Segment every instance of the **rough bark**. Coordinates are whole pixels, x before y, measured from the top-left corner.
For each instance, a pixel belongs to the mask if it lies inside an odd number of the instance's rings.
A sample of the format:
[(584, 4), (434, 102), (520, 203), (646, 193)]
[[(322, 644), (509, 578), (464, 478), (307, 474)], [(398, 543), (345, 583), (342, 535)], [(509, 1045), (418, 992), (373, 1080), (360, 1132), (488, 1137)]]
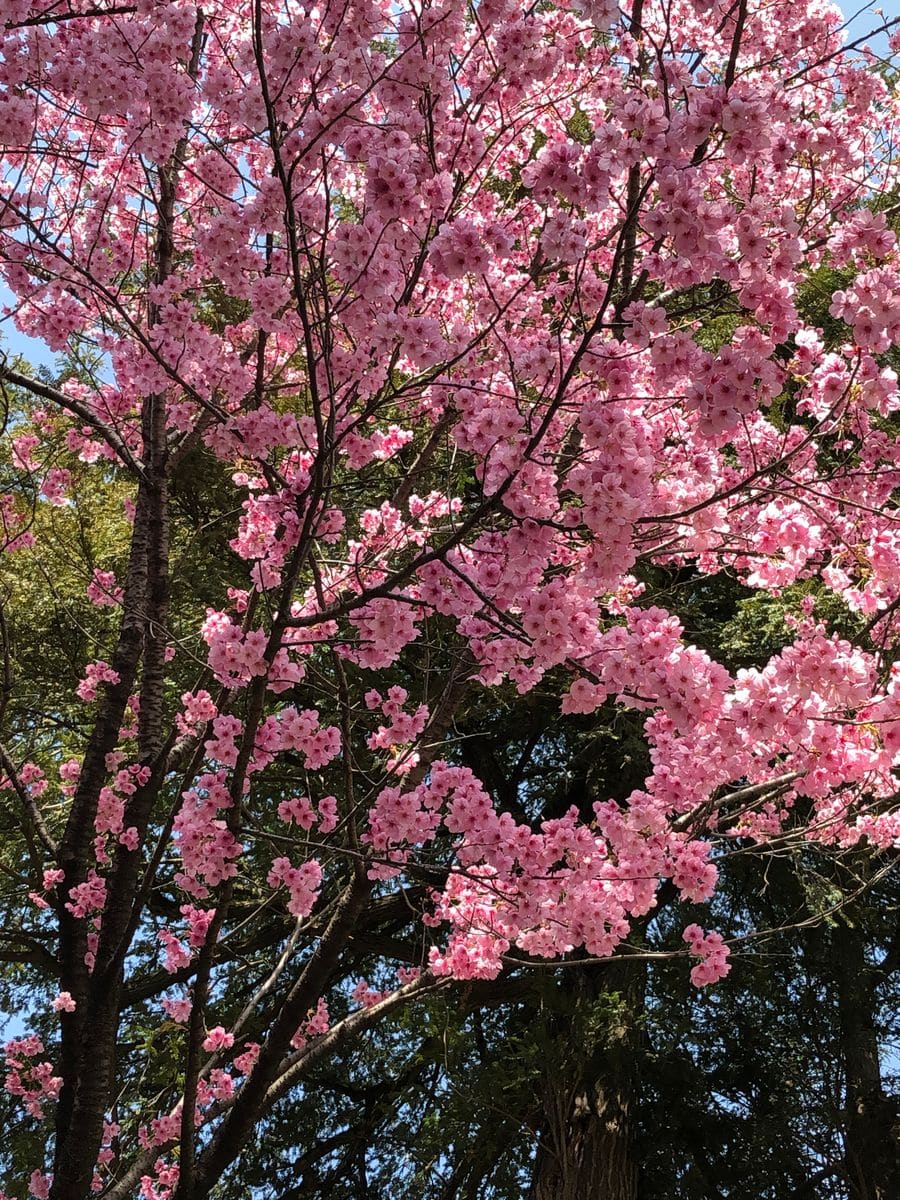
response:
[(846, 1087), (845, 1164), (851, 1200), (896, 1200), (900, 1195), (900, 1116), (896, 1099), (886, 1095), (882, 1078), (875, 1010), (874, 971), (866, 960), (863, 933), (859, 928), (841, 923), (834, 932), (837, 971), (841, 1045)]
[[(166, 396), (153, 393), (143, 398), (141, 417), (142, 456), (129, 563), (118, 643), (111, 663), (120, 681), (109, 687), (89, 741), (57, 862), (66, 874), (58, 907), (60, 930), (59, 955), (62, 987), (75, 997), (76, 1009), (62, 1020), (60, 1067), (63, 1083), (57, 1108), (52, 1200), (77, 1200), (89, 1196), (106, 1113), (112, 1096), (125, 957), (133, 927), (133, 901), (142, 858), (142, 844), (162, 778), (166, 628), (169, 591), (169, 497)], [(99, 796), (107, 776), (107, 756), (118, 743), (121, 724), (135, 681), (140, 694), (139, 761), (151, 771), (150, 781), (136, 792), (125, 809), (125, 826), (138, 829), (138, 846), (133, 851), (119, 845), (107, 884), (107, 896), (92, 975), (86, 964), (88, 923), (65, 908), (72, 888), (86, 878), (93, 862), (92, 841)], [(168, 167), (160, 171), (155, 281), (162, 282), (171, 274), (174, 251), (173, 233), (177, 183), (187, 147), (181, 140)], [(198, 12), (192, 43), (189, 72), (196, 75), (202, 41), (203, 17)], [(159, 319), (154, 306), (150, 325)]]
[(56, 1123), (53, 1200), (77, 1200), (88, 1194), (108, 1101), (115, 1054), (115, 1034), (118, 1020), (116, 987), (100, 993), (85, 964), (88, 924), (65, 908), (73, 888), (85, 880), (92, 860), (92, 840), (99, 793), (106, 780), (106, 756), (115, 746), (126, 705), (135, 678), (142, 645), (147, 582), (147, 514), (146, 491), (139, 492), (119, 639), (111, 664), (121, 677), (119, 683), (109, 686), (83, 760), (82, 769), (56, 863), (66, 873), (58, 902), (60, 983), (76, 999), (76, 1012), (66, 1014), (61, 1022), (60, 1072), (63, 1082), (55, 1115)]
[(637, 1058), (639, 1047), (643, 966), (621, 962), (602, 967), (584, 968), (578, 972), (575, 1020), (555, 1040), (560, 1051), (544, 1072), (539, 1100), (542, 1112), (530, 1200), (638, 1200), (638, 1170), (633, 1150), (633, 1126), (638, 1084)]

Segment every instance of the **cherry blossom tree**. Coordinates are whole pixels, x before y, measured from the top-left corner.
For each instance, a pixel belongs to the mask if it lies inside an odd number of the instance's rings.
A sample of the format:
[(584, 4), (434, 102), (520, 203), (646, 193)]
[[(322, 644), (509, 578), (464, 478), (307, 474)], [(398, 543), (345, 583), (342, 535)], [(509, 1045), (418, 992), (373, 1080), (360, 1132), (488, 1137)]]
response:
[[(456, 980), (491, 980), (513, 965), (629, 953), (629, 934), (666, 888), (699, 905), (715, 894), (718, 857), (738, 841), (801, 843), (886, 856), (900, 844), (894, 765), (900, 752), (900, 677), (891, 664), (900, 594), (896, 376), (887, 359), (900, 334), (900, 264), (889, 220), (897, 105), (889, 71), (844, 47), (840, 12), (820, 0), (634, 0), (634, 4), (352, 0), (93, 3), (88, 0), (5, 0), (2, 30), (0, 265), (18, 327), (67, 357), (63, 375), (44, 379), (6, 359), (8, 489), (1, 507), (10, 606), (42, 562), (45, 594), (55, 594), (45, 548), (89, 504), (103, 508), (106, 546), (81, 531), (85, 636), (77, 673), (30, 692), (7, 637), (1, 754), (5, 804), (19, 816), (15, 938), (41, 975), (48, 1035), (29, 1032), (6, 1045), (6, 1085), (52, 1150), (9, 1195), (205, 1200), (269, 1112), (319, 1064), (405, 1005)], [(643, 713), (651, 770), (630, 795), (535, 822), (525, 806), (501, 805), (456, 751), (454, 723), (474, 694), (551, 688), (564, 715), (592, 714), (608, 703)], [(864, 646), (829, 632), (810, 600), (793, 619), (793, 641), (762, 667), (733, 672), (688, 641), (677, 617), (645, 596), (640, 572), (653, 563), (734, 575), (761, 591), (816, 577), (867, 623)], [(120, 1054), (120, 1032), (136, 1004), (152, 1004), (168, 1050), (152, 1092)], [(728, 974), (730, 947), (717, 929), (692, 922), (667, 946), (701, 988)], [(840, 338), (804, 320), (795, 301), (801, 280), (825, 265), (842, 273), (829, 307)], [(416, 961), (395, 954), (389, 929), (414, 912), (420, 934)], [(361, 945), (379, 956), (377, 980), (355, 975)]]

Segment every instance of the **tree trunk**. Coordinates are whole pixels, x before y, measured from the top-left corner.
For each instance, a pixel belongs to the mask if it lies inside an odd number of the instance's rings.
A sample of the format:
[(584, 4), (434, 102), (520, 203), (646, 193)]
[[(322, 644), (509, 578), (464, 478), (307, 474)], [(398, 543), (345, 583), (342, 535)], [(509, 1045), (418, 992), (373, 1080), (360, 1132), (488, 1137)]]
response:
[(863, 936), (859, 929), (840, 924), (834, 932), (838, 986), (841, 1046), (846, 1088), (845, 1163), (851, 1200), (896, 1200), (900, 1195), (900, 1124), (896, 1102), (885, 1094), (882, 1081), (875, 1016), (874, 980), (871, 968), (866, 960)]
[(573, 1017), (555, 1041), (559, 1051), (550, 1058), (542, 1080), (540, 1102), (542, 1112), (530, 1200), (637, 1200), (638, 1171), (633, 1152), (633, 1127), (638, 1081), (637, 1060), (639, 1036), (639, 1020), (644, 972), (642, 964), (622, 962), (580, 970), (577, 982), (578, 994)]

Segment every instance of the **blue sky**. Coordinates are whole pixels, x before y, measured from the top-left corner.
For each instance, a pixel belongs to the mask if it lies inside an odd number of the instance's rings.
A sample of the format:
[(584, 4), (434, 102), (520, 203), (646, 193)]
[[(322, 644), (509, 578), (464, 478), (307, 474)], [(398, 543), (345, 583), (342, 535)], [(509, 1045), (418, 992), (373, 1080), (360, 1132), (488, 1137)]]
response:
[[(34, 365), (52, 365), (56, 355), (40, 340), (25, 335), (16, 330), (11, 316), (3, 315), (0, 319), (0, 346), (6, 353), (23, 355)], [(0, 309), (5, 309), (11, 302), (13, 298), (6, 285), (0, 282)]]
[[(900, 0), (872, 0), (868, 6), (862, 8), (862, 0), (855, 4), (848, 0), (844, 0), (840, 7), (849, 20), (848, 33), (848, 41), (852, 41), (868, 32), (879, 25), (900, 15)], [(887, 48), (887, 37), (882, 33), (871, 40), (872, 48), (879, 52), (885, 52)], [(878, 10), (883, 16), (874, 15), (874, 10)]]

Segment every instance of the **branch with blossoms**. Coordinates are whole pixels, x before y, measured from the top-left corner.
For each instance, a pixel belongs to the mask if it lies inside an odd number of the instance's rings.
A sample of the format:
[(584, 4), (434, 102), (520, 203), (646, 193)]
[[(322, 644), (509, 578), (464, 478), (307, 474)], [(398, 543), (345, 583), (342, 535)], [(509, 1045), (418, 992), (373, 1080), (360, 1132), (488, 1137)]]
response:
[[(3, 361), (0, 372), (15, 429), (0, 464), (11, 482), (2, 577), (19, 613), (58, 565), (61, 545), (78, 562), (82, 640), (71, 654), (62, 629), (46, 630), (57, 671), (30, 657), (35, 680), (11, 676), (3, 716), (3, 793), (18, 805), (35, 879), (10, 878), (11, 904), (34, 914), (20, 945), (56, 945), (52, 1052), (28, 1038), (9, 1049), (14, 1093), (52, 1126), (52, 1158), (27, 1175), (32, 1196), (204, 1200), (310, 1066), (447, 981), (492, 980), (514, 964), (610, 958), (662, 903), (663, 888), (697, 906), (714, 896), (719, 848), (794, 844), (885, 850), (897, 844), (898, 677), (884, 645), (837, 636), (809, 604), (794, 616), (790, 642), (766, 664), (732, 673), (697, 647), (646, 587), (649, 569), (732, 573), (766, 593), (814, 579), (867, 619), (891, 614), (900, 595), (900, 539), (895, 512), (897, 380), (888, 359), (899, 338), (897, 240), (885, 214), (859, 203), (887, 189), (896, 116), (884, 80), (842, 49), (838, 11), (800, 3), (544, 4), (330, 0), (314, 12), (259, 0), (58, 6), (11, 0), (2, 27), (3, 172), (0, 176), (0, 266), (21, 331), (41, 338), (70, 365), (53, 383)], [(652, 767), (624, 802), (586, 795), (559, 816), (498, 798), (460, 755), (457, 733), (479, 696), (525, 696), (549, 688), (565, 718), (602, 718), (606, 706), (640, 713)], [(677, 946), (646, 951), (693, 958), (692, 980), (703, 987), (728, 972), (727, 944), (692, 921)], [(155, 1002), (151, 1102), (116, 1052), (121, 1033)], [(802, 283), (818, 269), (842, 273), (829, 299), (830, 334), (803, 315)], [(66, 523), (96, 504), (108, 546)], [(16, 638), (41, 640), (18, 615)]]

